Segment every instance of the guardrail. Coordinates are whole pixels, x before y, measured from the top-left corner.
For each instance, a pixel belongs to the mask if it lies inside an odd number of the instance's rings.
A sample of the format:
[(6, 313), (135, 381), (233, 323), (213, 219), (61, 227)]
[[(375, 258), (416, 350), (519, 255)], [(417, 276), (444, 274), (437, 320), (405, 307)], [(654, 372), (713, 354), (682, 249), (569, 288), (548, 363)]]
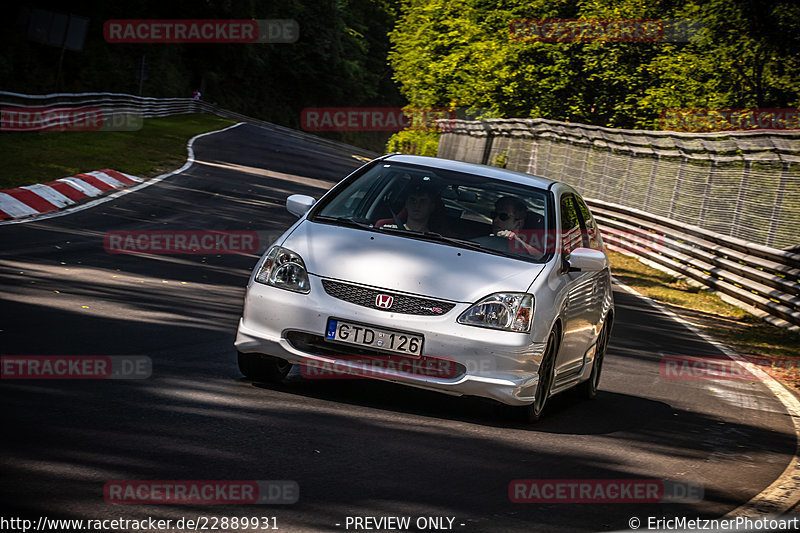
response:
[(609, 249), (634, 254), (716, 290), (738, 301), (758, 309), (773, 318), (768, 321), (784, 326), (789, 325), (800, 326), (800, 254), (751, 243), (632, 208), (587, 198)]
[(565, 182), (579, 190), (591, 205), (610, 248), (634, 254), (670, 271), (696, 281), (764, 313), (764, 318), (780, 325), (800, 326), (800, 251), (797, 228), (800, 223), (800, 132), (761, 131), (745, 132), (687, 133), (664, 131), (625, 130), (539, 119), (491, 119), (478, 121), (452, 120), (446, 123), (439, 143), (439, 157), (496, 165)]
[(0, 106), (5, 107), (70, 108), (91, 108), (100, 110), (105, 117), (125, 115), (136, 115), (145, 118), (151, 118), (164, 117), (179, 114), (194, 113), (200, 111), (198, 104), (201, 103), (188, 98), (154, 98), (115, 93), (58, 93), (42, 95), (29, 95), (4, 91), (0, 91)]
[[(337, 149), (345, 149), (356, 155), (375, 159), (379, 154), (371, 151), (278, 125), (231, 111), (201, 100), (197, 101), (190, 98), (163, 98), (143, 97), (125, 94), (93, 92), (89, 93), (58, 93), (42, 95), (29, 95), (4, 91), (0, 91), (0, 108), (49, 108), (88, 109), (101, 112), (104, 121), (127, 117), (148, 118), (157, 118), (190, 113), (206, 113), (255, 125), (272, 130), (285, 135)], [(55, 116), (48, 120), (48, 126), (59, 127), (59, 117)], [(68, 121), (75, 118), (66, 116), (63, 120)]]
[(713, 232), (772, 247), (786, 249), (800, 244), (797, 228), (800, 223), (800, 130), (697, 133), (618, 129), (540, 119), (488, 119), (479, 121), (447, 120), (440, 139), (438, 157), (495, 165), (566, 182), (586, 196), (639, 209), (686, 224), (702, 227)]

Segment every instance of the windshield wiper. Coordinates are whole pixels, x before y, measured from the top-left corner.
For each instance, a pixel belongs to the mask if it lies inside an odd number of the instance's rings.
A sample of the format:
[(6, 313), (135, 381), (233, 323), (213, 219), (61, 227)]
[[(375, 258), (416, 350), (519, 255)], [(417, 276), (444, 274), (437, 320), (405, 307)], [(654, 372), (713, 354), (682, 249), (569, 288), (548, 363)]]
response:
[(471, 241), (445, 236), (435, 232), (423, 232), (421, 235), (429, 239), (475, 250), (485, 251), (493, 251), (478, 243)]
[(421, 232), (410, 230), (403, 228), (396, 228), (383, 226), (377, 229), (388, 232), (400, 233), (414, 237), (423, 238), (436, 242), (440, 242), (470, 249), (493, 253), (495, 251), (472, 241), (445, 236), (439, 233), (427, 231), (428, 232)]
[(418, 232), (399, 227), (398, 228), (385, 226), (377, 227), (373, 225), (361, 222), (349, 217), (335, 217), (323, 215), (317, 215), (310, 221), (315, 222), (336, 223), (340, 225), (375, 231), (381, 231), (389, 233), (397, 233), (436, 242), (444, 243), (459, 247), (476, 250), (495, 255), (506, 256), (503, 253), (475, 242), (446, 236), (435, 232)]
[(322, 215), (317, 215), (310, 221), (314, 222), (318, 221), (323, 222), (333, 222), (337, 223), (341, 225), (363, 229), (368, 229), (372, 230), (375, 229), (372, 225), (357, 221), (353, 218), (349, 217), (334, 217)]

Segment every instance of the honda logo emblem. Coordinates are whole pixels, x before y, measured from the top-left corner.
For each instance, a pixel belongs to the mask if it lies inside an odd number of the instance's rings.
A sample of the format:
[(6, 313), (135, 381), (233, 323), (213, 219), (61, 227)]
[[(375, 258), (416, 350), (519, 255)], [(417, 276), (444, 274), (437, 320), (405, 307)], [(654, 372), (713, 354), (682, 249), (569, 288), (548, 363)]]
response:
[(376, 298), (375, 305), (380, 308), (387, 309), (391, 308), (393, 301), (393, 297), (389, 295), (378, 294)]

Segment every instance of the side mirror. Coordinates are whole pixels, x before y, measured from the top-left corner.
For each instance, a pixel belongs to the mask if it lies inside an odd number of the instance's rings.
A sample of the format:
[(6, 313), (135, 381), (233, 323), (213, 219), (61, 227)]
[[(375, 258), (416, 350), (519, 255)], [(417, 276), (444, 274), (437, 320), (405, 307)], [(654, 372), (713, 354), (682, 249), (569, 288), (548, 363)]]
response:
[(567, 262), (569, 272), (598, 272), (607, 268), (609, 264), (607, 256), (601, 251), (593, 249), (579, 247), (572, 251)]
[(306, 195), (296, 194), (288, 197), (286, 201), (286, 207), (289, 212), (299, 217), (301, 217), (306, 214), (309, 210), (316, 202), (314, 198)]

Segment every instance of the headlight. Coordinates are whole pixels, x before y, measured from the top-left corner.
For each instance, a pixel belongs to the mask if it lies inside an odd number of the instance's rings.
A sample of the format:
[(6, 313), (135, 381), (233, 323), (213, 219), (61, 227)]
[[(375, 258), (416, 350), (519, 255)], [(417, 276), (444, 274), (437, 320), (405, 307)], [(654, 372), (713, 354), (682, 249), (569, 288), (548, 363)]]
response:
[(275, 245), (270, 250), (260, 265), (254, 278), (257, 282), (296, 292), (305, 293), (310, 293), (310, 285), (306, 269), (302, 258), (293, 251)]
[(495, 293), (481, 300), (472, 306), (459, 316), (458, 322), (462, 324), (518, 332), (529, 332), (531, 326), (534, 301), (532, 295), (525, 293)]

